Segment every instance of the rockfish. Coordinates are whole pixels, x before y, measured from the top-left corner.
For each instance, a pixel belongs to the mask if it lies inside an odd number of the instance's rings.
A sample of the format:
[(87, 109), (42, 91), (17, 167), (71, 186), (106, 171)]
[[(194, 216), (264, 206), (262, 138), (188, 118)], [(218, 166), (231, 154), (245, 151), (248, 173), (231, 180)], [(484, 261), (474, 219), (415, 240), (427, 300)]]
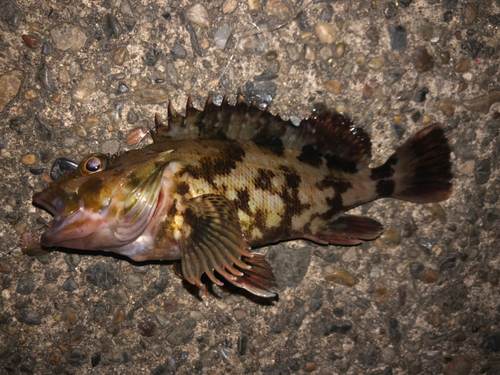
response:
[(371, 141), (366, 133), (340, 114), (328, 111), (316, 111), (297, 126), (245, 102), (241, 97), (233, 107), (225, 97), (220, 107), (209, 97), (203, 112), (194, 108), (189, 97), (185, 116), (176, 114), (169, 105), (168, 124), (164, 126), (156, 115), (156, 129), (152, 132), (153, 144), (116, 155), (90, 154), (80, 163), (77, 169), (52, 182), (49, 187), (33, 195), (33, 202), (55, 216), (52, 225), (41, 237), (41, 246), (108, 251), (126, 256), (137, 262), (149, 260), (180, 260), (180, 270), (184, 279), (204, 290), (201, 276), (205, 273), (214, 284), (223, 285), (221, 278), (258, 296), (273, 297), (279, 290), (271, 269), (262, 255), (249, 252), (250, 248), (287, 240), (303, 238), (322, 244), (354, 245), (381, 235), (382, 225), (373, 219), (345, 214), (347, 210), (379, 198), (389, 197), (415, 202), (438, 202), (448, 199), (452, 194), (450, 148), (441, 126), (438, 122), (424, 128), (410, 138), (381, 166), (370, 169)]

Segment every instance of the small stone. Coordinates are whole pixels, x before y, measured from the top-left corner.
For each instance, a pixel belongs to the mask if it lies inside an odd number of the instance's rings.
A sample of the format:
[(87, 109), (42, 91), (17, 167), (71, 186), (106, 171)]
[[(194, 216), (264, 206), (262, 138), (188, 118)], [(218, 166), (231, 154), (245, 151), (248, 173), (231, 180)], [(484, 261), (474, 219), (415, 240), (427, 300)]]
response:
[(193, 331), (196, 326), (196, 320), (189, 319), (180, 325), (175, 327), (169, 332), (167, 336), (167, 340), (170, 344), (174, 346), (185, 345), (191, 341), (194, 336), (194, 331)]
[(489, 180), (491, 172), (491, 164), (490, 159), (485, 159), (477, 163), (477, 164), (474, 169), (475, 174), (475, 178), (476, 184), (481, 185), (485, 184)]
[(64, 290), (69, 292), (73, 291), (77, 289), (79, 285), (78, 284), (72, 276), (69, 276), (65, 281), (62, 286)]
[(471, 58), (475, 59), (484, 47), (484, 45), (476, 39), (470, 39), (466, 40), (461, 41), (461, 48), (469, 53)]
[(41, 28), (39, 23), (29, 23), (28, 26), (30, 29), (36, 32), (40, 32)]
[(113, 155), (117, 153), (120, 149), (120, 142), (114, 139), (110, 139), (102, 143), (101, 150), (102, 153), (105, 154)]
[(240, 322), (244, 320), (247, 316), (247, 312), (245, 310), (241, 309), (234, 309), (233, 312), (234, 318), (235, 316), (236, 321)]
[(57, 366), (59, 364), (60, 358), (59, 354), (56, 352), (52, 352), (49, 357), (48, 359), (48, 363), (53, 366)]
[(200, 321), (204, 319), (204, 315), (201, 312), (197, 311), (190, 311), (189, 316), (192, 319), (196, 321)]
[(387, 301), (390, 296), (390, 289), (385, 285), (383, 283), (377, 282), (375, 286), (375, 292), (378, 299), (382, 302)]
[(12, 269), (12, 267), (9, 263), (1, 261), (0, 262), (0, 273), (7, 274), (11, 273)]
[(316, 29), (316, 33), (319, 39), (323, 42), (328, 44), (332, 44), (336, 42), (337, 33), (335, 29), (331, 24), (323, 22), (322, 22), (317, 25)]
[(61, 101), (62, 97), (60, 93), (58, 93), (51, 96), (51, 99), (54, 103), (59, 104)]
[(401, 239), (402, 235), (401, 230), (397, 229), (389, 229), (385, 231), (384, 231), (379, 238), (385, 244), (391, 247), (395, 247), (397, 246), (401, 243)]
[(202, 5), (203, 4), (197, 3), (187, 10), (186, 15), (187, 18), (192, 22), (201, 27), (211, 27), (211, 20), (208, 14), (208, 13), (207, 9)]
[(357, 261), (358, 259), (356, 249), (355, 247), (352, 247), (347, 250), (347, 252), (346, 250), (342, 256), (342, 261), (346, 263), (353, 262)]
[(391, 49), (397, 51), (405, 49), (407, 45), (407, 34), (406, 29), (402, 26), (389, 26), (388, 29), (390, 40), (391, 45)]
[(195, 30), (191, 23), (187, 23), (186, 28), (190, 37), (191, 47), (193, 52), (199, 56), (203, 56), (203, 52), (202, 52), (201, 48), (206, 49), (209, 47), (209, 43), (208, 39), (204, 38), (202, 41), (201, 46), (200, 44)]
[(324, 270), (328, 273), (324, 276), (327, 281), (331, 281), (337, 284), (346, 286), (351, 287), (357, 284), (359, 281), (356, 277), (352, 276), (349, 272), (342, 270), (336, 269), (334, 269), (330, 271)]
[(30, 89), (25, 91), (24, 96), (26, 100), (32, 100), (37, 98), (38, 96), (34, 89)]
[(457, 91), (460, 93), (466, 90), (467, 86), (467, 83), (463, 81), (461, 81), (458, 86)]
[(265, 57), (266, 61), (270, 62), (273, 61), (278, 58), (278, 53), (275, 51), (270, 51), (266, 53)]
[(266, 6), (266, 10), (268, 15), (270, 15), (274, 16), (283, 21), (289, 20), (291, 17), (291, 12), (290, 10), (282, 0), (268, 0)]
[(128, 50), (126, 46), (122, 46), (115, 49), (112, 54), (112, 60), (114, 64), (118, 66), (122, 66), (128, 57)]
[(50, 92), (54, 92), (56, 88), (56, 86), (51, 69), (49, 67), (44, 57), (42, 57), (40, 65), (39, 65), (36, 77), (37, 79), (41, 84), (44, 89), (50, 91)]
[(248, 5), (250, 10), (258, 10), (259, 8), (259, 0), (248, 0)]
[(472, 365), (468, 360), (463, 357), (460, 356), (455, 358), (450, 362), (445, 365), (443, 369), (443, 374), (446, 375), (467, 375), (471, 373), (472, 369)]
[(87, 132), (86, 128), (82, 125), (78, 123), (75, 123), (74, 126), (74, 130), (77, 135), (78, 136), (84, 138), (82, 137), (87, 137)]
[(214, 40), (216, 47), (220, 50), (224, 50), (224, 49), (231, 34), (231, 32), (229, 24), (225, 23), (216, 31), (216, 32), (214, 36)]
[(446, 215), (445, 211), (442, 206), (438, 203), (429, 203), (425, 205), (425, 207), (432, 215), (434, 217), (438, 218), (442, 223), (446, 223), (447, 218)]
[(54, 53), (54, 49), (51, 42), (49, 41), (45, 41), (42, 46), (42, 54), (46, 56), (52, 55)]
[(17, 287), (15, 292), (21, 295), (28, 295), (35, 291), (37, 287), (37, 285), (36, 281), (27, 279), (19, 279)]
[(129, 90), (128, 86), (125, 83), (121, 82), (120, 81), (117, 91), (117, 95), (120, 95), (128, 92)]
[(452, 100), (446, 99), (444, 99), (440, 101), (439, 105), (439, 109), (443, 112), (445, 116), (449, 117), (453, 117), (455, 110), (455, 104)]
[(410, 6), (413, 1), (414, 0), (399, 0), (398, 3), (401, 7), (406, 8)]
[(23, 71), (18, 70), (14, 70), (3, 74), (0, 78), (0, 113), (4, 110), (5, 106), (16, 97), (23, 82), (25, 76)]
[(75, 310), (71, 309), (72, 308), (67, 308), (64, 312), (64, 319), (70, 324), (75, 324), (78, 320), (78, 315)]
[(311, 372), (315, 371), (317, 367), (317, 363), (315, 362), (306, 362), (304, 365), (303, 370), (306, 372)]
[(315, 53), (312, 47), (306, 44), (304, 47), (304, 56), (305, 60), (310, 61), (314, 61), (315, 59)]
[(461, 60), (463, 61), (459, 61), (455, 66), (455, 71), (458, 72), (466, 72), (469, 68), (469, 62), (466, 60)]
[(37, 162), (37, 158), (35, 154), (28, 154), (24, 156), (23, 156), (21, 160), (23, 164), (28, 165), (32, 165), (36, 163)]
[(182, 59), (186, 58), (187, 54), (187, 51), (185, 47), (179, 44), (175, 44), (172, 48), (170, 52), (173, 57), (178, 59)]
[(56, 27), (50, 31), (53, 40), (57, 48), (62, 51), (67, 51), (71, 50), (75, 52), (83, 48), (87, 40), (86, 34), (77, 27), (66, 24)]
[(415, 95), (413, 99), (415, 102), (420, 103), (425, 101), (426, 100), (426, 96), (429, 92), (429, 89), (426, 87), (424, 87), (418, 91)]
[(338, 59), (342, 58), (344, 56), (346, 48), (346, 44), (344, 43), (338, 43), (336, 47), (335, 46), (334, 56)]
[(90, 101), (91, 95), (95, 91), (96, 87), (96, 81), (95, 74), (89, 71), (84, 74), (83, 78), (75, 89), (73, 90), (71, 95), (73, 100), (83, 103)]
[(137, 103), (144, 104), (160, 104), (168, 102), (168, 93), (166, 87), (155, 84), (150, 84), (145, 87), (136, 89), (134, 93), (134, 98)]
[(426, 268), (425, 274), (422, 280), (423, 283), (428, 284), (434, 283), (437, 279), (437, 277), (436, 273), (433, 269), (429, 268), (427, 270)]
[(22, 38), (24, 42), (28, 48), (34, 49), (38, 48), (39, 44), (40, 44), (40, 40), (34, 36), (30, 35), (23, 35)]
[(327, 82), (326, 81), (325, 87), (330, 91), (335, 94), (340, 94), (342, 91), (342, 86), (340, 82), (336, 79), (333, 79)]
[(62, 157), (55, 160), (51, 167), (50, 176), (53, 181), (55, 181), (58, 179), (68, 171), (72, 171), (76, 169), (78, 166), (78, 164), (66, 158)]
[(232, 13), (237, 9), (238, 5), (238, 0), (225, 0), (222, 6), (222, 10), (223, 14), (228, 14)]
[(147, 132), (145, 128), (141, 126), (133, 129), (126, 135), (127, 143), (130, 146), (134, 145), (140, 142), (147, 134)]
[(418, 48), (414, 53), (413, 59), (414, 65), (417, 71), (420, 72), (424, 72), (430, 70), (434, 65), (434, 61), (433, 57), (429, 54), (426, 48), (422, 48)]
[(299, 52), (295, 44), (290, 43), (285, 46), (285, 50), (286, 50), (288, 56), (292, 62), (299, 60), (300, 56)]
[(147, 52), (146, 53), (144, 61), (145, 65), (150, 66), (152, 67), (156, 65), (161, 56), (161, 51), (160, 51), (155, 48), (149, 48)]
[(471, 100), (467, 100), (462, 103), (468, 109), (475, 112), (479, 112), (488, 113), (491, 105), (500, 101), (500, 91), (494, 91), (488, 94)]
[(464, 6), (464, 24), (466, 25), (470, 25), (476, 20), (479, 10), (479, 5), (476, 1), (471, 3), (466, 3)]
[(428, 317), (429, 321), (433, 327), (437, 327), (441, 326), (442, 322), (442, 316), (441, 311), (437, 310), (438, 311), (431, 312)]
[(126, 315), (123, 309), (118, 309), (115, 313), (112, 320), (112, 324), (116, 325), (121, 323), (125, 319)]
[(457, 166), (457, 171), (461, 174), (466, 175), (471, 174), (474, 172), (475, 162), (474, 160), (468, 160), (458, 165)]
[(99, 120), (97, 117), (93, 116), (86, 116), (85, 121), (85, 127), (87, 128), (91, 128), (95, 126), (99, 125)]
[(451, 55), (449, 51), (441, 51), (439, 55), (439, 61), (442, 65), (446, 65), (449, 63), (451, 59)]
[(368, 61), (367, 66), (372, 70), (379, 70), (384, 67), (385, 63), (385, 61), (384, 57), (376, 57), (372, 58)]
[(325, 47), (320, 48), (318, 55), (323, 60), (328, 60), (333, 57), (333, 53), (332, 49), (328, 46), (323, 46)]
[(37, 361), (36, 358), (28, 355), (23, 360), (20, 365), (19, 369), (21, 373), (31, 374), (35, 374), (36, 364)]
[(98, 287), (102, 288), (103, 290), (107, 290), (111, 289), (115, 285), (119, 283), (113, 272), (109, 268), (107, 264), (103, 262), (100, 262), (96, 264), (87, 268), (85, 272), (87, 282)]
[(415, 279), (421, 280), (424, 278), (425, 274), (425, 268), (423, 264), (419, 262), (412, 262), (410, 265), (410, 272), (411, 276)]
[(179, 75), (175, 66), (173, 62), (169, 61), (166, 65), (166, 71), (168, 78), (170, 82), (173, 86), (177, 87), (180, 85), (179, 76)]
[(19, 321), (28, 325), (38, 325), (42, 324), (42, 321), (40, 316), (33, 311), (31, 310), (24, 309), (20, 309), (16, 314), (16, 319), (20, 320)]

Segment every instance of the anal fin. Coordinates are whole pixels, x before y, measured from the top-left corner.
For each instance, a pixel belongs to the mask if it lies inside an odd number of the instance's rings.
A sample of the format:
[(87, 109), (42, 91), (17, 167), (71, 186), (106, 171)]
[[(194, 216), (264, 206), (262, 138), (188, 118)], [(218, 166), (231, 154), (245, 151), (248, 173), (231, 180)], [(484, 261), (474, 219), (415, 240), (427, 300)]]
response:
[(307, 237), (307, 238), (320, 243), (326, 243), (338, 245), (356, 245), (362, 243), (363, 240), (372, 240), (378, 237), (383, 232), (383, 226), (378, 222), (372, 219), (366, 217), (350, 215), (343, 215), (338, 218), (328, 223), (324, 229), (314, 234)]
[(200, 277), (205, 273), (215, 285), (223, 286), (223, 282), (215, 276), (214, 271), (234, 285), (245, 289), (254, 294), (265, 297), (273, 297), (277, 289), (276, 281), (269, 265), (262, 256), (248, 252), (250, 247), (245, 242), (235, 207), (228, 199), (222, 196), (209, 194), (193, 198), (185, 203), (184, 220), (182, 227), (182, 237), (180, 241), (181, 254), (181, 273), (186, 280), (202, 289), (205, 289)]
[(243, 276), (239, 277), (237, 275), (237, 280), (228, 280), (234, 285), (244, 289), (255, 295), (268, 298), (273, 297), (279, 292), (277, 283), (271, 268), (267, 261), (265, 259), (263, 255), (253, 254), (253, 258), (243, 257), (243, 260), (253, 268), (242, 270)]

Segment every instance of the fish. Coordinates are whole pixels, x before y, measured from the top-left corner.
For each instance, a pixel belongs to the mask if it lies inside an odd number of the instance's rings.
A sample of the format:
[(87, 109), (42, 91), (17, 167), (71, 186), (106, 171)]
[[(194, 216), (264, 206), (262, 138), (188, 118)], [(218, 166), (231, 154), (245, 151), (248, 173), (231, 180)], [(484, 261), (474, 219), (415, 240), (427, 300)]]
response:
[[(266, 298), (276, 297), (279, 287), (265, 256), (249, 250), (282, 241), (305, 239), (319, 244), (354, 245), (377, 238), (383, 231), (383, 225), (371, 218), (345, 213), (353, 208), (380, 198), (391, 198), (420, 203), (445, 201), (452, 195), (451, 150), (441, 124), (437, 122), (425, 127), (412, 136), (382, 165), (371, 168), (371, 140), (367, 133), (341, 114), (324, 109), (316, 110), (298, 125), (248, 103), (240, 96), (232, 106), (226, 96), (218, 106), (209, 95), (203, 110), (196, 110), (189, 95), (184, 115), (177, 113), (168, 103), (168, 120), (166, 124), (155, 114), (155, 129), (151, 130), (152, 142), (144, 147), (112, 155), (93, 153), (84, 158), (74, 171), (70, 171), (33, 196), (33, 203), (55, 217), (52, 224), (41, 236), (41, 245), (46, 248), (57, 247), (117, 253), (137, 262), (156, 260), (174, 261), (181, 277), (206, 292), (206, 283), (222, 286), (226, 281), (255, 295)], [(209, 280), (201, 281), (204, 273)]]

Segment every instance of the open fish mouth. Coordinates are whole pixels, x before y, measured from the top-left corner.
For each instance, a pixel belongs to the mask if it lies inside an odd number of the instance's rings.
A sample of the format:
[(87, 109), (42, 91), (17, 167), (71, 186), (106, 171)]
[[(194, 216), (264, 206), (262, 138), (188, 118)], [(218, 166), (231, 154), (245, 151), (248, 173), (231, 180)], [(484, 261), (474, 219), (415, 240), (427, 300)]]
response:
[(54, 217), (52, 224), (48, 230), (41, 236), (41, 244), (45, 247), (50, 247), (57, 246), (58, 241), (57, 239), (58, 235), (72, 218), (76, 215), (79, 210), (79, 206), (78, 202), (71, 199), (69, 195), (61, 189), (51, 187), (33, 195), (33, 203), (42, 208)]

